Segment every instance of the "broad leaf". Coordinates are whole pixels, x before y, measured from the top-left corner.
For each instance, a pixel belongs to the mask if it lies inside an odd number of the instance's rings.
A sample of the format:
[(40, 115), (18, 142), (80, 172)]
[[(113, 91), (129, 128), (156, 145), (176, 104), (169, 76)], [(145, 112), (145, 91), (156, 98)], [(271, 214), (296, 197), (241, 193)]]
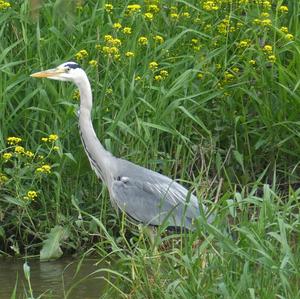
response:
[(57, 259), (62, 256), (63, 253), (60, 247), (62, 241), (68, 238), (68, 234), (69, 235), (67, 230), (61, 226), (58, 226), (58, 225), (51, 229), (50, 233), (47, 234), (47, 239), (43, 241), (43, 247), (41, 251), (40, 252), (40, 260), (42, 261), (46, 261), (50, 260)]

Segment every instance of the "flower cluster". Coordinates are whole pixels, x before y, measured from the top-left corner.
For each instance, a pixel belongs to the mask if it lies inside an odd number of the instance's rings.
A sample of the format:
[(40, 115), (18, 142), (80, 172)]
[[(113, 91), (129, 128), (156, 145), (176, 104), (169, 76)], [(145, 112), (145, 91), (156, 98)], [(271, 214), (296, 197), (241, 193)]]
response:
[(164, 42), (164, 38), (163, 37), (159, 35), (155, 35), (154, 37), (153, 35), (153, 40), (158, 43), (161, 44)]
[(29, 190), (26, 195), (26, 196), (23, 197), (24, 200), (29, 200), (34, 201), (37, 197), (38, 196), (37, 192), (33, 190)]
[(124, 27), (122, 31), (124, 34), (130, 35), (132, 32), (132, 28), (130, 27)]
[(148, 10), (147, 8), (148, 12), (150, 12), (154, 14), (158, 13), (160, 10), (160, 8), (155, 4), (152, 4), (148, 5)]
[(36, 171), (38, 173), (43, 173), (47, 174), (51, 173), (51, 166), (47, 164), (46, 164), (42, 165), (43, 166), (37, 168)]
[(285, 5), (281, 5), (280, 7), (279, 5), (278, 11), (282, 13), (287, 13), (288, 11), (288, 7)]
[(282, 26), (280, 29), (280, 30), (284, 35), (286, 39), (290, 41), (294, 40), (294, 35), (290, 33), (289, 32), (288, 28), (286, 26)]
[(7, 139), (7, 143), (10, 145), (15, 145), (19, 144), (22, 140), (22, 138), (16, 137), (8, 137)]
[(119, 48), (122, 44), (121, 40), (119, 38), (115, 38), (111, 35), (105, 35), (104, 38), (105, 45), (104, 46), (98, 45), (96, 45), (96, 49), (100, 51), (106, 56), (107, 56), (116, 60), (119, 60), (120, 58), (120, 50)]
[[(33, 201), (38, 198), (38, 193), (34, 189), (44, 178), (44, 176), (52, 173), (52, 164), (58, 164), (60, 155), (51, 155), (54, 152), (60, 149), (56, 144), (59, 138), (57, 134), (52, 133), (47, 136), (42, 138), (42, 144), (38, 144), (34, 152), (22, 146), (23, 139), (16, 136), (11, 136), (6, 139), (8, 144), (1, 155), (0, 160), (0, 186), (5, 184), (6, 188), (13, 194), (16, 199), (21, 200)], [(28, 190), (28, 185), (30, 184), (32, 190), (26, 191), (23, 190)]]
[(72, 99), (78, 101), (80, 98), (80, 93), (78, 89), (73, 92)]
[(46, 142), (54, 142), (59, 139), (58, 135), (54, 134), (51, 134), (47, 137), (43, 137), (42, 136), (41, 141)]
[(143, 13), (145, 14), (143, 15), (145, 19), (145, 20), (150, 21), (152, 21), (154, 16), (151, 12), (145, 12), (147, 13)]
[(141, 5), (137, 4), (129, 4), (131, 5), (127, 5), (127, 11), (128, 15), (131, 15), (141, 11)]
[(4, 10), (11, 7), (11, 4), (10, 3), (6, 1), (0, 0), (0, 10)]
[(114, 7), (113, 6), (112, 4), (105, 4), (104, 9), (105, 7), (106, 12), (111, 13), (112, 12)]
[(95, 59), (89, 61), (89, 65), (93, 66), (91, 67), (96, 67), (98, 64), (97, 60), (93, 60)]
[(264, 52), (266, 56), (268, 61), (272, 63), (274, 63), (276, 61), (276, 57), (273, 51), (273, 49), (272, 45), (270, 45), (266, 44), (263, 48), (263, 52)]
[(155, 75), (154, 78), (155, 81), (161, 81), (166, 79), (169, 75), (168, 71), (166, 70), (160, 70), (159, 74)]
[(81, 50), (75, 54), (76, 61), (77, 60), (82, 60), (88, 56), (88, 52), (87, 51), (83, 49), (84, 50)]
[(158, 63), (154, 61), (153, 61), (149, 63), (149, 69), (153, 71), (157, 69), (158, 67)]
[(138, 41), (139, 45), (143, 46), (147, 46), (148, 44), (148, 38), (144, 36), (140, 36), (142, 37), (139, 37)]
[(129, 58), (134, 57), (134, 52), (128, 51), (126, 53), (125, 51), (125, 56)]
[(118, 22), (116, 23), (114, 23), (113, 26), (114, 29), (118, 30), (122, 28), (122, 24)]
[(243, 49), (248, 48), (251, 44), (251, 40), (249, 39), (244, 39), (246, 40), (241, 40), (238, 44), (238, 48)]
[(33, 151), (27, 150), (22, 146), (19, 144), (22, 142), (22, 138), (13, 136), (7, 138), (7, 144), (13, 146), (13, 152), (6, 152), (2, 154), (2, 158), (4, 162), (7, 162), (15, 155), (19, 156), (20, 155), (26, 156), (30, 158), (32, 158), (34, 155)]
[(208, 0), (206, 1), (202, 4), (202, 8), (207, 11), (216, 11), (220, 9), (220, 6), (216, 4), (218, 3), (215, 1)]
[(8, 177), (5, 175), (1, 173), (0, 174), (0, 185), (6, 183), (8, 181)]

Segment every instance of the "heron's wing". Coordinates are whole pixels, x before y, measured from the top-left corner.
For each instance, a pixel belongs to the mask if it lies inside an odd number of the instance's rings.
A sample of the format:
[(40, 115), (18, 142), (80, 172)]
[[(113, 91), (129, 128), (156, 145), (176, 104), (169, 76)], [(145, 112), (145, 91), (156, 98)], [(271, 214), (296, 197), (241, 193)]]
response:
[[(182, 226), (187, 228), (191, 227), (193, 219), (197, 218), (200, 214), (197, 198), (193, 195), (188, 193), (186, 189), (177, 183), (164, 176), (150, 171), (147, 181), (136, 177), (119, 177), (119, 179), (113, 181), (111, 189), (111, 195), (113, 200), (119, 208), (133, 218), (139, 221), (147, 224), (160, 225), (168, 218), (169, 226)], [(157, 177), (153, 178), (154, 173)]]

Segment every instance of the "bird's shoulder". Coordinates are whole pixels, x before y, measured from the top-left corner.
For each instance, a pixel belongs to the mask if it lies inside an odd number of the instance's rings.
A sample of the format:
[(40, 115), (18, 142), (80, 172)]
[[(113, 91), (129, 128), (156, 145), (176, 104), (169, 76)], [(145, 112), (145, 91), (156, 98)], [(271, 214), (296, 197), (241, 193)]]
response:
[(130, 189), (139, 190), (139, 196), (142, 192), (160, 199), (165, 198), (170, 202), (171, 202), (175, 205), (181, 202), (182, 203), (188, 199), (194, 206), (198, 206), (198, 201), (195, 195), (191, 193), (184, 187), (180, 184), (174, 180), (164, 175), (146, 168), (138, 165), (126, 160), (122, 159), (118, 159), (117, 174), (115, 177), (115, 183), (114, 188), (124, 189), (125, 188)]
[(118, 158), (117, 161), (116, 170), (119, 177), (125, 177), (129, 180), (152, 182), (154, 182), (169, 183), (173, 181), (172, 179), (160, 173), (156, 172), (152, 170), (136, 164), (127, 160), (122, 159)]

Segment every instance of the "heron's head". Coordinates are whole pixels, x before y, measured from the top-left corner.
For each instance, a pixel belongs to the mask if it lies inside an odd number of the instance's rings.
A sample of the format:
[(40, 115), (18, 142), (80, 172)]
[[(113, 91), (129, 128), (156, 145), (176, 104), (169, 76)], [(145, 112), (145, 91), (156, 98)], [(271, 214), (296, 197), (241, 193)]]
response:
[(40, 78), (47, 78), (55, 80), (66, 81), (71, 81), (75, 83), (76, 83), (77, 80), (83, 78), (81, 77), (85, 75), (85, 73), (77, 63), (75, 62), (69, 61), (71, 62), (66, 62), (53, 69), (50, 69), (32, 74), (31, 73), (31, 77)]

